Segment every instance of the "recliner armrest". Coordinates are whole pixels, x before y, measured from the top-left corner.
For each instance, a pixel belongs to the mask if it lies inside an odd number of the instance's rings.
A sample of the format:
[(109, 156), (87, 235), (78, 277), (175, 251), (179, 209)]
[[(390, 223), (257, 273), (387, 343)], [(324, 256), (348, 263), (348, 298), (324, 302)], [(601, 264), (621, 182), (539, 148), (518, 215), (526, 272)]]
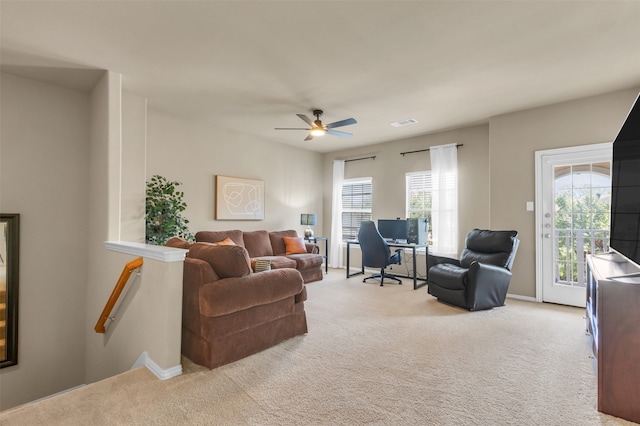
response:
[(512, 275), (511, 271), (503, 267), (479, 262), (473, 262), (469, 268), (469, 272), (470, 280), (475, 280), (479, 279), (482, 281), (496, 279), (510, 279)]
[(490, 307), (502, 305), (506, 296), (512, 275), (511, 271), (503, 267), (474, 261), (470, 266), (468, 275), (467, 292), (467, 300), (470, 310), (486, 309)]
[(460, 261), (457, 259), (441, 256), (439, 256), (428, 254), (427, 263), (427, 269), (429, 269), (433, 266), (440, 264), (446, 263), (451, 264), (456, 266), (460, 266)]

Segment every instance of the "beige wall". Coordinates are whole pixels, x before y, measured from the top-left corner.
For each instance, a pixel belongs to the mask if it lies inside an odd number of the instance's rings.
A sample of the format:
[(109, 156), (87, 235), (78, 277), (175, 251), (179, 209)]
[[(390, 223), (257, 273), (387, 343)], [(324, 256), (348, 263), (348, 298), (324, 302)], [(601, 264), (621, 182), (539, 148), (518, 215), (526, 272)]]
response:
[(171, 369), (180, 365), (180, 335), (182, 280), (182, 262), (160, 262), (145, 258), (140, 277), (131, 284), (131, 288), (121, 299), (120, 309), (114, 313), (115, 320), (103, 335), (95, 333), (93, 328), (118, 279), (125, 264), (138, 256), (113, 252), (105, 249), (104, 241), (127, 241), (123, 234), (125, 223), (130, 237), (136, 239), (144, 219), (142, 207), (144, 202), (145, 132), (146, 100), (122, 92), (120, 75), (108, 71), (92, 92), (90, 200), (89, 220), (91, 227), (89, 242), (89, 271), (87, 283), (86, 319), (85, 380), (89, 382), (103, 379), (131, 368), (143, 352), (147, 352), (149, 358), (162, 369)]
[(0, 209), (4, 212), (21, 213), (20, 246), (19, 332), (18, 365), (0, 370), (0, 410), (82, 384), (85, 378), (84, 334), (87, 261), (89, 149), (88, 145), (90, 100), (88, 94), (2, 73), (0, 83), (2, 92), (0, 118)]
[[(373, 177), (373, 219), (405, 217), (404, 174), (410, 171), (430, 170), (429, 153), (417, 153), (403, 157), (398, 153), (450, 143), (465, 144), (458, 151), (459, 181), (459, 249), (463, 249), (465, 233), (472, 228), (513, 229), (518, 231), (521, 242), (513, 270), (514, 276), (508, 293), (529, 298), (536, 298), (535, 251), (535, 212), (526, 211), (526, 201), (535, 201), (535, 151), (549, 149), (613, 141), (626, 117), (638, 93), (638, 89), (620, 91), (493, 117), (487, 125), (481, 125), (359, 148), (326, 154), (324, 161), (325, 180), (323, 206), (324, 222), (323, 235), (329, 235), (331, 226), (331, 181), (333, 160), (356, 158), (375, 155), (377, 159), (351, 162), (345, 164), (345, 178)], [(354, 258), (351, 266), (359, 265), (359, 253), (351, 253)]]
[[(285, 145), (271, 144), (241, 133), (229, 133), (207, 124), (193, 122), (150, 110), (148, 132), (147, 181), (152, 175), (159, 174), (171, 180), (182, 182), (180, 189), (184, 190), (187, 209), (183, 214), (190, 222), (190, 231), (235, 229), (250, 230), (271, 230), (294, 229), (301, 235), (305, 227), (300, 224), (300, 213), (318, 213), (319, 222), (315, 229), (322, 229), (322, 192), (323, 188), (322, 155)], [(265, 219), (260, 221), (225, 221), (215, 220), (215, 175), (221, 175), (263, 180), (265, 184)]]
[(536, 297), (535, 268), (535, 212), (525, 211), (525, 201), (535, 201), (535, 151), (548, 149), (583, 145), (613, 141), (625, 120), (639, 89), (621, 91), (494, 117), (490, 121), (490, 150), (491, 226), (496, 229), (518, 229), (521, 242), (514, 265), (510, 293), (531, 297)]
[(478, 125), (434, 134), (405, 139), (353, 149), (334, 152), (324, 155), (324, 172), (327, 177), (324, 184), (325, 193), (324, 204), (325, 223), (324, 234), (330, 233), (331, 189), (332, 163), (334, 159), (349, 159), (376, 156), (376, 160), (364, 160), (345, 163), (345, 179), (361, 177), (373, 177), (373, 219), (405, 217), (405, 174), (411, 172), (431, 170), (429, 152), (425, 152), (401, 155), (402, 152), (421, 150), (433, 146), (454, 143), (464, 145), (458, 149), (460, 204), (460, 211), (474, 210), (473, 214), (461, 215), (461, 226), (488, 226), (489, 216), (489, 177), (487, 172), (489, 157), (489, 136), (488, 125)]
[[(119, 215), (120, 209), (120, 168), (121, 146), (120, 136), (121, 128), (121, 76), (107, 71), (91, 93), (91, 132), (89, 161), (90, 165), (90, 208), (89, 215), (90, 231), (88, 240), (89, 268), (86, 285), (87, 289), (86, 306), (87, 311), (84, 330), (86, 343), (85, 352), (86, 363), (85, 380), (89, 382), (108, 377), (108, 372), (117, 373), (116, 368), (126, 362), (133, 364), (136, 357), (129, 354), (125, 348), (115, 348), (94, 331), (94, 326), (108, 299), (111, 292), (126, 261), (119, 264), (113, 261), (113, 255), (105, 250), (103, 241), (119, 241), (120, 233)], [(125, 353), (124, 361), (118, 356), (117, 349)]]
[[(411, 172), (431, 170), (429, 151), (401, 156), (402, 152), (420, 150), (439, 145), (454, 143), (464, 145), (458, 148), (459, 186), (459, 224), (460, 228), (459, 245), (462, 250), (466, 230), (476, 227), (485, 228), (490, 226), (489, 155), (489, 125), (477, 125), (464, 128), (353, 149), (329, 153), (324, 156), (324, 222), (323, 235), (330, 235), (331, 223), (332, 164), (334, 159), (349, 159), (376, 156), (375, 160), (364, 160), (345, 163), (345, 178), (373, 177), (373, 220), (405, 217), (405, 174)], [(424, 259), (420, 258), (418, 262), (420, 274), (424, 275)], [(355, 265), (359, 265), (359, 254), (354, 251)], [(343, 258), (343, 265), (346, 260), (346, 254)]]
[(134, 243), (143, 234), (146, 100), (125, 94), (123, 109), (119, 74), (106, 73), (91, 94), (1, 73), (0, 207), (3, 211), (21, 213), (20, 315), (18, 365), (0, 370), (0, 410), (5, 409), (128, 370), (144, 351), (158, 368), (173, 371), (180, 363), (180, 332), (182, 263), (146, 260), (141, 277), (132, 286), (105, 335), (96, 334), (93, 328), (125, 264), (135, 256), (105, 250), (104, 241), (130, 238)]
[(147, 111), (147, 99), (130, 93), (122, 92), (122, 176), (121, 189), (122, 193), (121, 232), (120, 239), (126, 241), (144, 243), (145, 239), (145, 228), (144, 217), (145, 213), (146, 151)]
[(94, 326), (119, 277), (124, 265), (138, 256), (106, 250), (100, 255), (104, 276), (102, 280), (91, 279), (95, 284), (91, 286), (89, 292), (96, 295), (88, 302), (88, 313), (86, 321), (87, 342), (86, 361), (87, 366), (86, 381), (91, 383), (128, 370), (133, 366), (143, 352), (162, 369), (168, 370), (181, 365), (180, 349), (181, 335), (182, 278), (183, 266), (182, 262), (163, 262), (146, 258), (138, 276), (134, 275), (122, 296), (117, 309), (112, 312), (113, 322), (108, 322), (106, 332), (102, 334), (94, 333)]

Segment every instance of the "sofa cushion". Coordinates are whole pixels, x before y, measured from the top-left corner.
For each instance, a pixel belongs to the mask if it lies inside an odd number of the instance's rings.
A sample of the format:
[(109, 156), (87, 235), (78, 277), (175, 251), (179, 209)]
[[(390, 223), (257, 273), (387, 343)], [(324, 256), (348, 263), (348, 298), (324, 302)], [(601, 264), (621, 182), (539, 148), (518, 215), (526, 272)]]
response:
[(272, 256), (273, 252), (268, 232), (263, 230), (258, 231), (244, 232), (243, 237), (244, 245), (248, 252), (251, 257)]
[(278, 231), (270, 232), (269, 235), (274, 256), (282, 256), (286, 255), (286, 250), (284, 241), (282, 237), (298, 237), (296, 230), (286, 230), (284, 231)]
[(242, 230), (229, 230), (227, 231), (200, 231), (195, 234), (196, 242), (203, 242), (216, 243), (225, 240), (227, 237), (231, 239), (239, 246), (244, 247), (243, 236)]
[(300, 254), (307, 253), (307, 249), (303, 238), (299, 237), (282, 237), (285, 245), (285, 255)]
[(323, 261), (322, 255), (305, 253), (306, 254), (296, 254), (288, 255), (287, 258), (296, 261), (296, 269), (300, 270), (304, 270), (309, 269), (322, 265)]
[(183, 238), (179, 237), (172, 237), (166, 242), (165, 246), (174, 248), (189, 249), (189, 248), (193, 243), (190, 242)]
[(208, 246), (212, 247), (217, 245), (215, 243), (199, 242), (195, 242), (197, 243), (192, 243), (189, 248), (189, 250), (186, 254), (186, 257), (190, 257), (199, 258), (193, 254), (196, 254), (200, 252), (197, 249), (192, 252), (191, 249), (195, 246), (196, 248), (204, 246)]
[(197, 243), (192, 245), (189, 251), (189, 257), (203, 260), (209, 263), (215, 272), (220, 278), (239, 277), (248, 275), (252, 273), (250, 259), (246, 250), (242, 247), (235, 245), (215, 245), (204, 243)]
[(238, 245), (230, 238), (228, 237), (223, 240), (215, 243), (213, 244), (220, 245)]
[(271, 269), (293, 268), (294, 270), (296, 267), (296, 261), (287, 257), (281, 256), (265, 256), (258, 259), (264, 259), (269, 260), (271, 265)]

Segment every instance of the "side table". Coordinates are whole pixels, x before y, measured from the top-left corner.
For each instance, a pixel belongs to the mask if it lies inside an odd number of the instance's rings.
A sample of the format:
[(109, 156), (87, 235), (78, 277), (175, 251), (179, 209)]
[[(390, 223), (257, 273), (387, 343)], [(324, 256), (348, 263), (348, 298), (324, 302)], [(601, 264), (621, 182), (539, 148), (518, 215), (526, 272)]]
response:
[(328, 273), (328, 246), (329, 238), (327, 237), (317, 237), (314, 236), (309, 238), (305, 237), (305, 241), (306, 240), (315, 244), (319, 241), (324, 241), (324, 248), (325, 253), (323, 256), (325, 267), (325, 273)]

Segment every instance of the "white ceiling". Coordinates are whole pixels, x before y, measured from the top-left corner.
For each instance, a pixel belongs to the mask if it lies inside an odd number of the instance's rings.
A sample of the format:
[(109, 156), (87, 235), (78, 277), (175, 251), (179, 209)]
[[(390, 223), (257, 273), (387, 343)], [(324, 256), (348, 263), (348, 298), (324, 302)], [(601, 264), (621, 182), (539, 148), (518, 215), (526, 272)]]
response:
[[(310, 150), (324, 152), (404, 138), (487, 121), (490, 116), (640, 85), (640, 1), (289, 1), (0, 1), (1, 47), (2, 70), (85, 89), (95, 83), (104, 68), (122, 74), (124, 90), (147, 97), (150, 108), (209, 123), (224, 132), (288, 144)], [(339, 129), (355, 134), (350, 140), (328, 135), (304, 143), (306, 131), (276, 131), (273, 127), (306, 127), (295, 113), (311, 114), (313, 108), (324, 109), (323, 123), (355, 117), (359, 124)], [(388, 123), (411, 118), (419, 123), (397, 129)]]

